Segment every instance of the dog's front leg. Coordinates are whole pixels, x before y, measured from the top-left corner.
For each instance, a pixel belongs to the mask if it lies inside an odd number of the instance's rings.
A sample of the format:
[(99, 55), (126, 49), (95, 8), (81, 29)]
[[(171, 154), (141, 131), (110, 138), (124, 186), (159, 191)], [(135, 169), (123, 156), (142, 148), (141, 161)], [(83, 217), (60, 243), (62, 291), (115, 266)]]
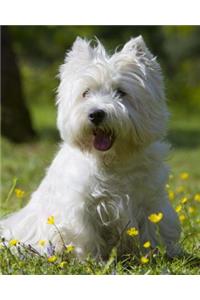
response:
[(180, 223), (177, 215), (168, 199), (166, 195), (165, 194), (162, 198), (162, 202), (160, 207), (157, 208), (157, 211), (163, 213), (163, 217), (161, 221), (159, 223), (159, 230), (162, 241), (163, 240), (166, 247), (166, 251), (168, 256), (171, 257), (180, 256), (182, 252), (181, 248), (179, 244), (179, 240), (181, 231)]

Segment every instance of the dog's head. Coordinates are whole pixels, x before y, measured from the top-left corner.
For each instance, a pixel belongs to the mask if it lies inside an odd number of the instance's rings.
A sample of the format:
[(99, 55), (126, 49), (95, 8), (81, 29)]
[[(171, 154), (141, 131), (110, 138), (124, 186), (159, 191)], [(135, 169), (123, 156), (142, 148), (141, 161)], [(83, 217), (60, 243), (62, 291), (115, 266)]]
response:
[(112, 153), (118, 156), (122, 155), (126, 155), (159, 139), (165, 134), (166, 121), (168, 115), (165, 102), (164, 92), (161, 72), (160, 67), (156, 60), (148, 50), (141, 36), (132, 39), (123, 47), (121, 51), (115, 52), (112, 56), (108, 55), (100, 42), (96, 41), (95, 47), (90, 46), (92, 43), (78, 37), (74, 43), (71, 51), (67, 53), (64, 64), (60, 67), (60, 84), (58, 90), (58, 117), (57, 121), (61, 136), (65, 142), (71, 143), (84, 151), (88, 151), (100, 155), (104, 155)]

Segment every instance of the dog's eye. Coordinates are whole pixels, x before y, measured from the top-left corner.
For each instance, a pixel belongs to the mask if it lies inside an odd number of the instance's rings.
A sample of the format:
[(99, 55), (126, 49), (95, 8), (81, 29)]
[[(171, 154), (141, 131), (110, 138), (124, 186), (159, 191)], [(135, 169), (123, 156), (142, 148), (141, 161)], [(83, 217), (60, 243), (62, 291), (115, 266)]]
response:
[(125, 92), (122, 90), (121, 89), (117, 89), (116, 91), (116, 95), (120, 97), (122, 97), (126, 96), (126, 92)]
[(88, 96), (90, 90), (89, 89), (85, 90), (82, 94), (83, 99), (84, 98)]

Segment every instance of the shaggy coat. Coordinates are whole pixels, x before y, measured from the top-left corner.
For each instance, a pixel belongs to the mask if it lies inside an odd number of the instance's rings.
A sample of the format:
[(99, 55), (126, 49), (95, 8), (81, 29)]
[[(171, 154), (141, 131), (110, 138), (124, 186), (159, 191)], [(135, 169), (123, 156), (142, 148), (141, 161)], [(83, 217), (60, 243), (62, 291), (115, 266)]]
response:
[[(83, 259), (89, 254), (97, 258), (107, 259), (113, 247), (117, 247), (119, 256), (136, 251), (134, 247), (133, 238), (127, 235), (126, 230), (130, 227), (136, 227), (139, 232), (139, 243), (150, 241), (153, 248), (161, 241), (166, 245), (166, 250), (169, 256), (177, 255), (181, 252), (178, 244), (180, 229), (178, 218), (169, 201), (165, 190), (165, 186), (168, 179), (168, 169), (163, 162), (168, 152), (168, 145), (162, 141), (166, 133), (166, 124), (168, 116), (160, 67), (156, 60), (148, 50), (141, 36), (131, 40), (119, 51), (110, 56), (98, 40), (93, 48), (90, 42), (77, 37), (71, 51), (67, 53), (64, 64), (60, 67), (60, 83), (57, 97), (58, 113), (57, 124), (63, 141), (57, 154), (39, 187), (33, 194), (28, 205), (21, 210), (0, 221), (1, 234), (7, 240), (13, 238), (18, 239), (26, 244), (30, 244), (42, 253), (47, 251), (48, 244), (43, 248), (38, 245), (39, 240), (51, 241), (57, 252), (63, 251), (64, 245), (72, 244), (75, 248), (74, 253), (78, 258)], [(163, 219), (157, 224), (150, 223), (148, 216), (152, 213), (163, 212)], [(48, 216), (54, 216), (57, 227), (47, 224)], [(160, 237), (157, 236), (159, 226)]]

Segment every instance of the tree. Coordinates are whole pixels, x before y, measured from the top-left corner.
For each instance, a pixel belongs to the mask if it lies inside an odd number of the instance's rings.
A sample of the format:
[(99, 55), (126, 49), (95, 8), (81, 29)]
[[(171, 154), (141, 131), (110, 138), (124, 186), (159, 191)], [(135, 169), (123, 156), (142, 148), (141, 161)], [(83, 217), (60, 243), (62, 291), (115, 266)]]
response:
[(1, 28), (1, 43), (2, 47), (1, 56), (1, 96), (2, 100), (1, 123), (1, 129), (2, 135), (8, 138), (14, 142), (23, 142), (27, 141), (31, 139), (36, 135), (34, 130), (32, 126), (30, 115), (25, 103), (24, 98), (22, 87), (20, 74), (14, 50), (13, 50), (8, 28), (6, 25)]

